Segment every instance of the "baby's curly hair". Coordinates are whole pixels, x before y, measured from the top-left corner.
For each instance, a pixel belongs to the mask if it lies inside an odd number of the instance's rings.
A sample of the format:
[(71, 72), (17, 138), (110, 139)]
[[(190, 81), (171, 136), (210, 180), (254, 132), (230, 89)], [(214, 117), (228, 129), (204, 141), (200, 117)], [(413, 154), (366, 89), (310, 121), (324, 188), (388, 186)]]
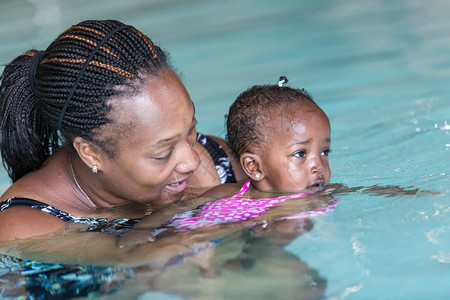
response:
[(274, 111), (280, 113), (290, 104), (306, 101), (314, 101), (308, 92), (303, 89), (292, 88), (284, 86), (272, 85), (255, 85), (239, 95), (233, 104), (229, 107), (229, 112), (226, 116), (227, 134), (226, 139), (235, 155), (239, 158), (241, 154), (264, 142), (264, 134), (262, 125), (269, 121)]

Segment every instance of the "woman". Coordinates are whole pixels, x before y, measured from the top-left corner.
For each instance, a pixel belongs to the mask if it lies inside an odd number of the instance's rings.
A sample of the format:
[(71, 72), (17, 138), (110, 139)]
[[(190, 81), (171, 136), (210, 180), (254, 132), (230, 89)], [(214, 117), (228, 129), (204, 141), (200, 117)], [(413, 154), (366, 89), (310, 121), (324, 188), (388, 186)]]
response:
[[(2, 136), (1, 155), (13, 184), (1, 197), (0, 228), (0, 240), (29, 237), (48, 233), (60, 229), (68, 222), (83, 223), (97, 209), (130, 203), (157, 204), (179, 200), (190, 179), (198, 183), (192, 176), (200, 164), (197, 152), (194, 107), (189, 95), (178, 77), (168, 64), (165, 53), (142, 33), (133, 27), (113, 20), (101, 21), (85, 21), (73, 26), (64, 32), (44, 51), (28, 51), (7, 65), (1, 78), (1, 130)], [(210, 162), (203, 154), (204, 165)]]

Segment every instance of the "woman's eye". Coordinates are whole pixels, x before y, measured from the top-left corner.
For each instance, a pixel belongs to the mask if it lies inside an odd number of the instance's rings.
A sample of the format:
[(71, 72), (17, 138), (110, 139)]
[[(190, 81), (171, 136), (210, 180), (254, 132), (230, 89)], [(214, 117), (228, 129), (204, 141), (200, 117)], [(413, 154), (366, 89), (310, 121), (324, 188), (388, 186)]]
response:
[(188, 138), (187, 139), (189, 144), (193, 147), (197, 141), (196, 139), (197, 137), (196, 127), (198, 123), (195, 119), (195, 122), (191, 129), (190, 130), (188, 134)]
[(326, 156), (330, 155), (328, 154), (331, 153), (331, 150), (329, 149), (325, 150), (321, 153), (321, 155)]
[(167, 160), (171, 157), (173, 150), (170, 150), (166, 155), (160, 156), (156, 156), (152, 158), (156, 160), (159, 161), (163, 161)]
[(197, 137), (196, 131), (194, 129), (193, 132), (190, 133), (187, 140), (189, 144), (193, 147), (197, 141), (196, 139)]
[(299, 151), (293, 154), (294, 157), (300, 157), (298, 158), (303, 157), (306, 155), (306, 152), (304, 151)]

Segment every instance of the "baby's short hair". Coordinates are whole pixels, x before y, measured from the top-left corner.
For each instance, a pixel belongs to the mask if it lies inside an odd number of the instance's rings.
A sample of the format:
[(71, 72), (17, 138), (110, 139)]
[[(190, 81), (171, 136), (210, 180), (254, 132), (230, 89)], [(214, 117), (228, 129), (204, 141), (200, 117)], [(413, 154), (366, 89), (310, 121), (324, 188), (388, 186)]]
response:
[(227, 134), (226, 138), (235, 155), (238, 157), (243, 153), (253, 147), (257, 147), (260, 143), (264, 142), (264, 134), (262, 124), (264, 124), (269, 120), (270, 112), (277, 111), (281, 112), (287, 105), (304, 101), (314, 101), (308, 92), (303, 89), (292, 88), (290, 87), (274, 85), (255, 85), (239, 95), (233, 104), (229, 107), (229, 112), (226, 116)]

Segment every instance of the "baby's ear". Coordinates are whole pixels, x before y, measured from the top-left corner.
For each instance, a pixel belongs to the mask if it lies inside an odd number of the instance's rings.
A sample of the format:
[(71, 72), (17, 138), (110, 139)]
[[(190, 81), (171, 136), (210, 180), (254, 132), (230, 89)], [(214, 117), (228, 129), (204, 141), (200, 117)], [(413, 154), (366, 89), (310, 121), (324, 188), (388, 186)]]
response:
[(264, 174), (261, 163), (261, 159), (259, 155), (254, 153), (248, 152), (246, 152), (240, 155), (240, 163), (242, 168), (249, 178), (255, 181), (260, 181), (264, 178)]

